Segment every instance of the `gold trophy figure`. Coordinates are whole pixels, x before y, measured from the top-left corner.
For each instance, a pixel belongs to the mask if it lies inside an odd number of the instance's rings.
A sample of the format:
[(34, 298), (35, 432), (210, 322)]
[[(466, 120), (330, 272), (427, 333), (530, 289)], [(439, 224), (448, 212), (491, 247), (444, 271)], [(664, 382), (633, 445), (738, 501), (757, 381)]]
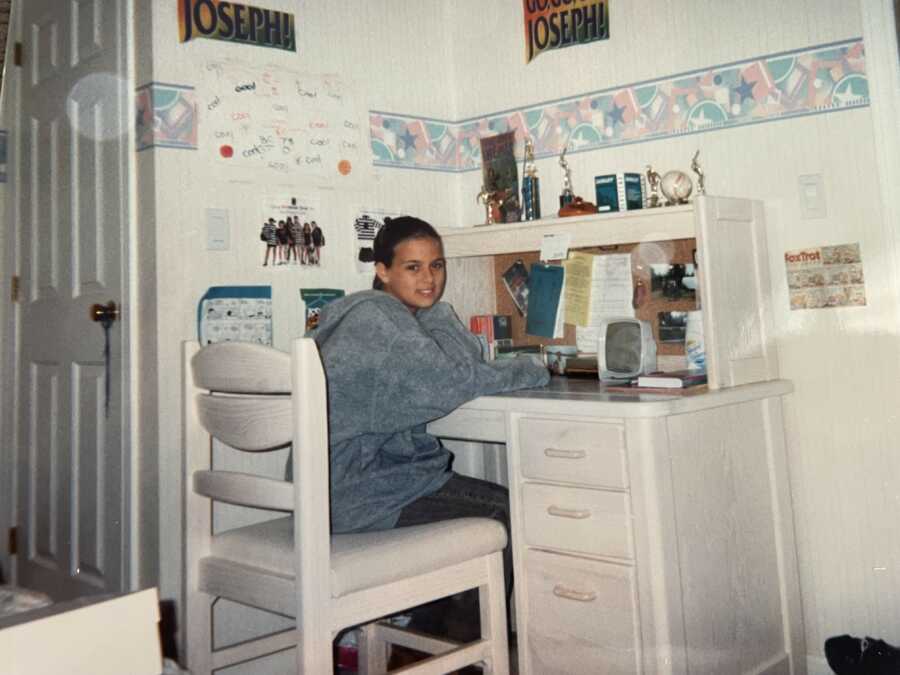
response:
[(700, 150), (698, 149), (692, 159), (691, 164), (691, 169), (697, 176), (697, 194), (701, 195), (705, 194), (705, 176), (699, 163), (699, 159)]
[(487, 225), (495, 223), (492, 205), (492, 193), (488, 191), (486, 187), (482, 186), (481, 190), (476, 197), (476, 202), (485, 206), (485, 220), (483, 224)]
[(646, 178), (649, 190), (649, 192), (647, 204), (648, 208), (655, 208), (661, 206), (659, 193), (660, 181), (661, 179), (659, 173), (654, 170), (649, 163), (646, 167)]

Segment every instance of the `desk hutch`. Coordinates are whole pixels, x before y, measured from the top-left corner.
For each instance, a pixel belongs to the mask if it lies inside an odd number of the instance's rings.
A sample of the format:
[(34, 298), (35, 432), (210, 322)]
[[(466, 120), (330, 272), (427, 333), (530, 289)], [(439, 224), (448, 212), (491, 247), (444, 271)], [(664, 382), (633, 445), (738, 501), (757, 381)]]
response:
[[(506, 475), (510, 492), (520, 673), (535, 675), (590, 673), (803, 675), (805, 654), (792, 513), (782, 415), (782, 399), (793, 387), (778, 377), (769, 303), (770, 289), (762, 203), (747, 200), (701, 196), (691, 205), (617, 214), (443, 231), (446, 253), (451, 260), (537, 250), (544, 233), (569, 232), (573, 248), (696, 237), (710, 392), (689, 396), (610, 394), (598, 381), (554, 379), (549, 388), (479, 398), (428, 427), (442, 438), (506, 446)], [(479, 286), (494, 290), (492, 265), (468, 264), (463, 296)]]

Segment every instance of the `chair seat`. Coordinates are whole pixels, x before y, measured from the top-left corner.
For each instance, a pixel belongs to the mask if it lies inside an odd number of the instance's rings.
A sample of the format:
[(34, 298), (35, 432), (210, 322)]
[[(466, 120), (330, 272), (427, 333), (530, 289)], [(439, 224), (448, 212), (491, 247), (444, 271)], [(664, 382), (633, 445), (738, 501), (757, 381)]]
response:
[[(480, 557), (504, 549), (507, 541), (506, 531), (500, 523), (486, 518), (461, 518), (422, 525), (373, 532), (333, 535), (331, 539), (331, 594), (333, 598), (415, 576)], [(213, 537), (210, 551), (213, 557), (259, 568), (286, 576), (294, 576), (293, 537), (293, 518), (289, 516), (231, 530)]]

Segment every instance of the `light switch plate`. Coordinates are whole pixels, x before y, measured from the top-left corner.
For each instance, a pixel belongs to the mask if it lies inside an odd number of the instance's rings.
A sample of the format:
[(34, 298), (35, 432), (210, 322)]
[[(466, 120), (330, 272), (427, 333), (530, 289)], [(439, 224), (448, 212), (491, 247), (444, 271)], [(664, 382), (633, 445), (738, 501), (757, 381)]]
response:
[(823, 178), (821, 174), (812, 174), (808, 175), (802, 175), (798, 177), (799, 197), (801, 216), (804, 219), (810, 219), (825, 218), (827, 214), (826, 202)]
[(207, 250), (228, 250), (230, 247), (230, 233), (228, 211), (224, 209), (208, 208), (206, 212), (207, 246)]

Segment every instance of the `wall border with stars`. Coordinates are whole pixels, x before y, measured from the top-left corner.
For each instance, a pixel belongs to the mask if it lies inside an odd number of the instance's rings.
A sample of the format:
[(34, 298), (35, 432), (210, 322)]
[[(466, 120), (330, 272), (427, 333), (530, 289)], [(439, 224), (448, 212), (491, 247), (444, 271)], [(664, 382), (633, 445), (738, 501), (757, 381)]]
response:
[(157, 147), (196, 150), (198, 146), (198, 124), (196, 94), (193, 86), (155, 82), (150, 82), (135, 89), (135, 116), (136, 152)]
[(376, 166), (450, 172), (472, 171), (481, 169), (480, 138), (515, 129), (520, 146), (525, 134), (534, 140), (536, 158), (559, 155), (568, 139), (572, 153), (661, 139), (679, 135), (702, 133), (728, 128), (869, 106), (864, 46), (861, 37), (848, 40), (788, 51), (588, 93), (458, 121), (376, 111), (370, 111), (369, 116), (373, 161)]

